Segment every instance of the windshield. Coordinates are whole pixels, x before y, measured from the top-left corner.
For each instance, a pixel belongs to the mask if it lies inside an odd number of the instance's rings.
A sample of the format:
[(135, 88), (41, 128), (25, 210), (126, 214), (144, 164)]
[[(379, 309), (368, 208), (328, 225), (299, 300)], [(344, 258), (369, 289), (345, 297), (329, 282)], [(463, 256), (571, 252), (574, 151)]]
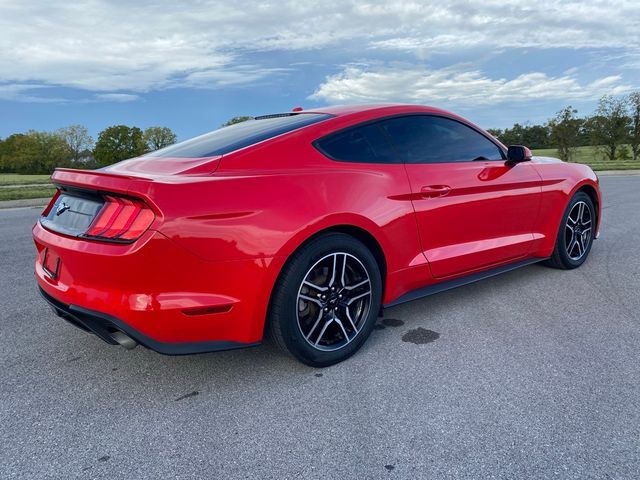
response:
[(274, 137), (321, 121), (331, 117), (327, 114), (298, 113), (294, 114), (271, 115), (260, 117), (222, 128), (206, 134), (167, 147), (148, 154), (149, 157), (195, 158), (222, 155), (257, 143)]

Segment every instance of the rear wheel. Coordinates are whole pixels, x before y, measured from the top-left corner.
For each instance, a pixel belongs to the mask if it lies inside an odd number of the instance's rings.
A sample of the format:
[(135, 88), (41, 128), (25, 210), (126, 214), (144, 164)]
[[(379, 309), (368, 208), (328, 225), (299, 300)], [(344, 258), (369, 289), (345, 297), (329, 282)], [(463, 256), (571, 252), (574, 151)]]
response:
[(274, 292), (270, 307), (269, 326), (272, 336), (280, 347), (304, 363), (316, 367), (325, 367), (346, 359), (358, 350), (366, 340), (372, 330), (378, 314), (381, 301), (381, 283), (380, 270), (374, 257), (364, 244), (352, 237), (344, 234), (332, 233), (314, 239), (295, 253), (284, 268)]
[(579, 267), (586, 259), (592, 246), (596, 224), (595, 207), (590, 197), (582, 191), (576, 193), (570, 202), (563, 216), (554, 251), (547, 263), (551, 267), (563, 269), (571, 269)]

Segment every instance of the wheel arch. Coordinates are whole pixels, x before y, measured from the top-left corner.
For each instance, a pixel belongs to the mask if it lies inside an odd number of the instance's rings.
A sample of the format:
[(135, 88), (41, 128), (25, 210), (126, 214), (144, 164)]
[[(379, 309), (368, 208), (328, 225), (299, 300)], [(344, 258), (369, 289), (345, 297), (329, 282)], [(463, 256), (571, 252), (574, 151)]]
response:
[(587, 183), (580, 185), (576, 192), (582, 191), (584, 192), (589, 196), (593, 203), (595, 208), (596, 217), (597, 223), (599, 223), (600, 217), (600, 199), (598, 194), (596, 190), (592, 185)]
[(287, 247), (286, 260), (281, 263), (273, 281), (264, 320), (265, 332), (269, 321), (271, 305), (275, 290), (291, 257), (300, 249), (315, 239), (323, 235), (334, 233), (342, 233), (350, 236), (360, 241), (369, 249), (377, 263), (380, 271), (382, 286), (382, 293), (383, 299), (387, 281), (387, 276), (388, 268), (387, 259), (382, 245), (378, 238), (370, 231), (362, 226), (351, 223), (336, 223), (338, 224), (326, 225), (305, 236), (302, 240), (298, 239), (293, 246)]
[(325, 228), (315, 233), (309, 237), (295, 249), (297, 250), (316, 238), (325, 234), (332, 233), (342, 233), (350, 236), (358, 240), (364, 244), (374, 256), (380, 270), (383, 289), (383, 294), (387, 270), (387, 261), (382, 246), (373, 234), (361, 227), (349, 224), (340, 224)]
[(587, 194), (594, 204), (596, 219), (595, 239), (599, 235), (602, 217), (602, 199), (600, 189), (597, 180), (586, 179), (574, 186), (568, 197), (565, 207), (571, 200), (575, 194), (581, 191)]

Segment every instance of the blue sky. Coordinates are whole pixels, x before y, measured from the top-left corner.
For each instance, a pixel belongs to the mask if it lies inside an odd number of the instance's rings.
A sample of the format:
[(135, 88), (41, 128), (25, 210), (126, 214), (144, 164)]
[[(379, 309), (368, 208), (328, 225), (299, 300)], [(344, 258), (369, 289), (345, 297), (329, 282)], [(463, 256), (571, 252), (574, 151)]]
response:
[(332, 1), (314, 2), (196, 1), (192, 2), (122, 1), (47, 2), (35, 0), (0, 2), (0, 137), (30, 129), (53, 130), (71, 124), (85, 124), (94, 136), (109, 125), (170, 126), (182, 140), (213, 129), (231, 117), (286, 111), (297, 105), (309, 108), (332, 104), (401, 102), (432, 105), (458, 112), (485, 127), (505, 127), (517, 122), (543, 122), (568, 103), (584, 114), (591, 113), (602, 94), (622, 95), (640, 89), (640, 1), (502, 0), (431, 2), (388, 0), (381, 2)]

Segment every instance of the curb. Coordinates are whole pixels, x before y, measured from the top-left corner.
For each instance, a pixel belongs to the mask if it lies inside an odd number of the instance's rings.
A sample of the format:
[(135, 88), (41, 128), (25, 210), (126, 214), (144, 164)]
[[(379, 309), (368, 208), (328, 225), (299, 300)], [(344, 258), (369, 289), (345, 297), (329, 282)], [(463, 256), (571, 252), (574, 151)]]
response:
[(17, 208), (35, 207), (39, 207), (43, 208), (46, 207), (51, 199), (51, 196), (46, 198), (29, 199), (9, 200), (0, 201), (0, 209)]
[(630, 175), (628, 176), (640, 175), (640, 170), (604, 170), (600, 171), (596, 170), (595, 173), (599, 176), (619, 176)]

